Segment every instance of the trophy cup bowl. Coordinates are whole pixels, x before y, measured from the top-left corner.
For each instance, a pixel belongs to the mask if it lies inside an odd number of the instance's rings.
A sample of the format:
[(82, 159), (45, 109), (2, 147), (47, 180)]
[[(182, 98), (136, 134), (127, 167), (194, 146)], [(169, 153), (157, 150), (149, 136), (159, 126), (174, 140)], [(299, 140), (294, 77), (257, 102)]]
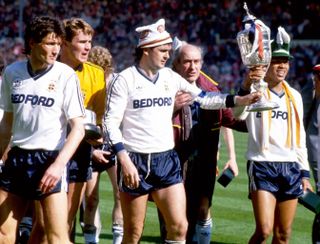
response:
[[(271, 60), (271, 52), (270, 29), (263, 22), (259, 20), (254, 16), (249, 13), (246, 3), (244, 3), (244, 9), (248, 12), (243, 21), (244, 23), (244, 29), (237, 34), (237, 41), (240, 51), (243, 64), (247, 67), (250, 68), (261, 66), (269, 67)], [(280, 106), (274, 102), (268, 100), (265, 93), (269, 85), (262, 79), (253, 82), (251, 86), (252, 90), (258, 91), (262, 93), (261, 99), (255, 103), (248, 106), (246, 110), (250, 112), (262, 111), (274, 109)]]
[(100, 127), (99, 128), (96, 124), (96, 115), (94, 111), (87, 109), (86, 108), (85, 113), (86, 115), (84, 120), (85, 120), (84, 124), (85, 132), (85, 139), (91, 139), (95, 140), (101, 138), (102, 135)]

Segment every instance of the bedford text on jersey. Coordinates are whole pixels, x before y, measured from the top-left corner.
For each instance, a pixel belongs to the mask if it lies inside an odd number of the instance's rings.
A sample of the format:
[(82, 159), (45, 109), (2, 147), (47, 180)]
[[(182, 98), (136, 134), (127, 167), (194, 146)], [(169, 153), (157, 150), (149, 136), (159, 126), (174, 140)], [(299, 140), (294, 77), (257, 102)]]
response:
[(172, 104), (172, 98), (170, 97), (163, 97), (158, 98), (151, 98), (139, 99), (133, 100), (133, 108), (142, 108), (146, 107), (165, 106), (171, 106)]
[(54, 103), (54, 99), (52, 98), (42, 96), (27, 94), (28, 95), (22, 94), (13, 94), (12, 93), (11, 98), (12, 103), (23, 103), (27, 104), (29, 103), (34, 106), (34, 105), (38, 105), (42, 106), (49, 107), (53, 106)]

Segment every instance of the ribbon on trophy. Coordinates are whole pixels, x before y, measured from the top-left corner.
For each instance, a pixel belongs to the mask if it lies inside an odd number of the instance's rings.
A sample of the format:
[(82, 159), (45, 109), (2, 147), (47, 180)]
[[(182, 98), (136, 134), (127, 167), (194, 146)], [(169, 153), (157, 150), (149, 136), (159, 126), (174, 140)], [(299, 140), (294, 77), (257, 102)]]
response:
[[(270, 31), (269, 27), (250, 13), (246, 3), (244, 3), (244, 8), (246, 11), (246, 15), (243, 20), (244, 25), (244, 29), (240, 31), (237, 35), (237, 42), (240, 50), (242, 62), (246, 67), (251, 68), (257, 66), (269, 66), (271, 61), (271, 50)], [(262, 98), (257, 102), (247, 107), (247, 111), (252, 112), (270, 110), (279, 107), (276, 103), (269, 101), (266, 96), (262, 96)], [(252, 86), (254, 90), (262, 92), (264, 94), (268, 87), (267, 83), (262, 80), (253, 82)]]

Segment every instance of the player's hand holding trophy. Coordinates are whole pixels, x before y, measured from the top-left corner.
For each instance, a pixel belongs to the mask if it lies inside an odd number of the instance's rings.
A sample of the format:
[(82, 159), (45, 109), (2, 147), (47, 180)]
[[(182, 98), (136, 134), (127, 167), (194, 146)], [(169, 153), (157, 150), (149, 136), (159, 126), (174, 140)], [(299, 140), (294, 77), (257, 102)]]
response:
[[(250, 14), (246, 3), (244, 3), (244, 8), (246, 11), (246, 15), (243, 21), (244, 25), (244, 29), (237, 34), (237, 40), (240, 51), (243, 64), (250, 69), (261, 67), (266, 69), (269, 67), (271, 60), (271, 50), (270, 31), (269, 27), (265, 25), (262, 21), (258, 19), (254, 16)], [(251, 90), (257, 91), (262, 93), (261, 99), (257, 102), (248, 106), (247, 111), (252, 112), (260, 111), (269, 110), (279, 107), (276, 103), (268, 100), (265, 92), (269, 85), (262, 79), (253, 82), (251, 86)]]

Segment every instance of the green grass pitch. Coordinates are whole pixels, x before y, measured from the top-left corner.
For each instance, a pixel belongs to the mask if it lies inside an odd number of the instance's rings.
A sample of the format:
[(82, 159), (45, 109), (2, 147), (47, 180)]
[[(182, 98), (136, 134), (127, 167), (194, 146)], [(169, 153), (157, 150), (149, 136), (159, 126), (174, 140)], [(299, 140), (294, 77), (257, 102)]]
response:
[[(234, 132), (235, 138), (235, 144), (239, 169), (239, 176), (234, 179), (225, 189), (217, 182), (213, 199), (212, 213), (214, 221), (213, 233), (212, 234), (211, 243), (219, 244), (228, 243), (247, 243), (254, 229), (254, 221), (251, 204), (247, 197), (247, 181), (245, 153), (247, 136), (243, 133)], [(112, 195), (112, 189), (106, 173), (103, 173), (101, 178), (100, 187), (100, 207), (102, 222), (102, 231), (100, 237), (100, 244), (107, 244), (112, 243), (111, 222), (111, 214), (113, 202)], [(311, 231), (314, 214), (299, 204), (293, 226), (292, 236), (290, 243), (293, 244), (312, 243), (311, 238)], [(149, 203), (147, 213), (143, 235), (141, 243), (160, 243), (158, 219), (156, 209), (154, 203)], [(226, 161), (226, 151), (223, 142), (221, 146), (219, 165), (221, 169)], [(77, 225), (76, 243), (79, 244), (85, 243), (81, 233), (79, 225)], [(268, 242), (271, 243), (270, 237)]]

